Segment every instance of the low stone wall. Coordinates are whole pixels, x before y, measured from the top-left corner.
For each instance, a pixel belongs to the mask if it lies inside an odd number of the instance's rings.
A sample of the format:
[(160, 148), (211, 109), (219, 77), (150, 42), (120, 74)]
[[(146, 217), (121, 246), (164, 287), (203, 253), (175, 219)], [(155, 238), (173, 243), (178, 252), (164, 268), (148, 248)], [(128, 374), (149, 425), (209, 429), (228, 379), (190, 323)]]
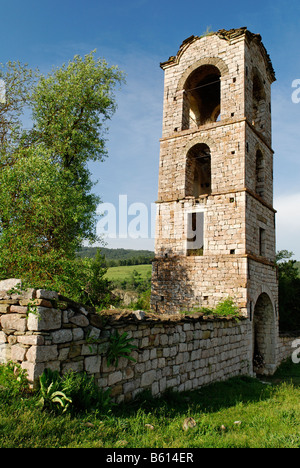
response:
[(279, 336), (278, 343), (278, 359), (279, 363), (280, 363), (290, 358), (291, 358), (293, 353), (296, 352), (298, 358), (299, 356), (300, 358), (300, 351), (298, 352), (296, 351), (300, 349), (300, 334), (299, 330), (294, 332), (281, 333)]
[[(159, 395), (169, 388), (181, 391), (196, 389), (204, 385), (239, 375), (251, 375), (252, 369), (251, 342), (251, 325), (247, 319), (242, 318), (238, 321), (234, 319), (206, 317), (200, 314), (191, 316), (159, 316), (138, 311), (107, 311), (99, 316), (70, 300), (50, 291), (32, 289), (21, 293), (0, 292), (0, 362), (12, 360), (19, 363), (28, 373), (29, 380), (34, 383), (46, 368), (59, 371), (62, 375), (70, 370), (78, 372), (84, 371), (94, 376), (99, 387), (105, 389), (110, 388), (112, 397), (118, 402), (132, 399), (142, 390), (149, 389), (153, 395)], [(110, 344), (109, 338), (116, 330), (121, 334), (126, 331), (133, 344), (138, 348), (131, 353), (136, 362), (121, 357), (117, 367), (107, 365), (107, 351)]]

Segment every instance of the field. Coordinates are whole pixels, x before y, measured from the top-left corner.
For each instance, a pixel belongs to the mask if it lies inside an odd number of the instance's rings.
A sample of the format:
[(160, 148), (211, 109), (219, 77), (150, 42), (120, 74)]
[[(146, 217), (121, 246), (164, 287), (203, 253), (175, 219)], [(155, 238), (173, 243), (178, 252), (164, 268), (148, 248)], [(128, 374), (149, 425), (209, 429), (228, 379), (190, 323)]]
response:
[[(260, 380), (244, 377), (232, 379), (226, 382), (214, 384), (193, 392), (178, 394), (171, 391), (158, 400), (144, 394), (133, 403), (115, 406), (102, 412), (92, 410), (76, 414), (69, 412), (58, 414), (36, 407), (37, 397), (33, 395), (18, 394), (10, 383), (1, 380), (1, 365), (0, 369), (0, 447), (5, 448), (59, 448), (112, 448), (116, 449), (152, 448), (300, 448), (300, 365), (287, 363), (280, 370), (269, 382), (263, 384)], [(188, 421), (193, 423), (189, 428)]]
[(139, 265), (121, 266), (108, 268), (108, 270), (106, 276), (110, 281), (121, 281), (125, 279), (129, 279), (131, 275), (134, 271), (136, 271), (140, 274), (143, 279), (145, 279), (151, 272), (152, 265), (150, 264), (146, 264), (148, 265)]

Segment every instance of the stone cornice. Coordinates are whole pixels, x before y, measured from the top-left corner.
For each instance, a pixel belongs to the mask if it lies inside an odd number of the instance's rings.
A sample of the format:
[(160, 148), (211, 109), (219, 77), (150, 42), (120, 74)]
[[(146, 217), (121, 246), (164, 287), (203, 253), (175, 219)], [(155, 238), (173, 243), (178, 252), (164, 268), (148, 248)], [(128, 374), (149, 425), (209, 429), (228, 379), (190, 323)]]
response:
[(211, 32), (205, 35), (201, 36), (195, 36), (193, 35), (183, 41), (176, 55), (177, 56), (172, 56), (166, 61), (160, 63), (160, 67), (163, 69), (169, 68), (167, 67), (178, 65), (180, 58), (187, 48), (193, 43), (205, 37), (216, 35), (221, 39), (226, 40), (230, 42), (234, 42), (242, 37), (244, 37), (247, 43), (251, 44), (252, 41), (256, 42), (260, 49), (265, 61), (270, 81), (272, 82), (276, 81), (275, 72), (269, 55), (267, 52), (265, 47), (262, 42), (262, 38), (260, 34), (255, 34), (249, 31), (246, 26), (241, 28), (226, 30), (225, 29), (219, 30), (216, 32)]

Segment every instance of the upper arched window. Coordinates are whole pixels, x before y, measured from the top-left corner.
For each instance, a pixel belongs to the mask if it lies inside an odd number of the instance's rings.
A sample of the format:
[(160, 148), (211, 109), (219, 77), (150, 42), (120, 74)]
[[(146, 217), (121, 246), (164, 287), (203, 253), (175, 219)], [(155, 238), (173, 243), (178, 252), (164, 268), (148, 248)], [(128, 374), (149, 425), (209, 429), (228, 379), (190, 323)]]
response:
[(221, 109), (221, 99), (220, 95), (221, 91), (221, 75), (219, 69), (213, 65), (203, 65), (193, 71), (186, 81), (184, 88), (185, 95), (183, 113), (183, 129), (187, 129), (198, 126), (217, 121), (220, 115)]

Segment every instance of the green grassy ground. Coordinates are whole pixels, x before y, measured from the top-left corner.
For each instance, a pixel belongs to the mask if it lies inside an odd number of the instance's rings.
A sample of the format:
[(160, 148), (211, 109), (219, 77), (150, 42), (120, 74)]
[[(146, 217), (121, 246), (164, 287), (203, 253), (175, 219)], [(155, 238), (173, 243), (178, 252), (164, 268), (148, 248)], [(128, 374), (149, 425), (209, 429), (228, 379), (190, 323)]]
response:
[(109, 268), (106, 275), (107, 277), (110, 281), (122, 281), (122, 280), (130, 278), (131, 274), (135, 269), (140, 275), (141, 273), (142, 278), (146, 278), (147, 274), (151, 272), (152, 265), (148, 264), (144, 265), (140, 265), (124, 266), (113, 267)]
[[(25, 447), (33, 447), (56, 448), (60, 447), (75, 448), (101, 447), (112, 448), (245, 448), (300, 448), (300, 365), (288, 363), (282, 366), (278, 373), (266, 384), (258, 380), (245, 377), (232, 379), (226, 382), (214, 384), (193, 392), (187, 392), (180, 394), (171, 392), (158, 399), (152, 398), (145, 394), (133, 403), (115, 406), (103, 413), (91, 411), (75, 415), (68, 413), (58, 415), (36, 408), (36, 399), (34, 395), (18, 394), (10, 383), (0, 379), (0, 447), (18, 448)], [(184, 431), (183, 425), (186, 418), (193, 418), (195, 426)]]

